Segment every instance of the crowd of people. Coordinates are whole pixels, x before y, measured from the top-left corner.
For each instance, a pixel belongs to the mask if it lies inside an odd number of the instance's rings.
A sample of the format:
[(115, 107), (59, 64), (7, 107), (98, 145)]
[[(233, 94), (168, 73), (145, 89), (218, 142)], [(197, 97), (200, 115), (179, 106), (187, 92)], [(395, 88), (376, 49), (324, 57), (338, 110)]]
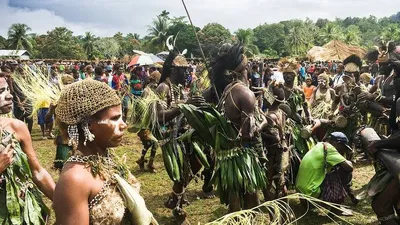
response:
[[(329, 203), (343, 204), (347, 196), (353, 204), (358, 204), (362, 196), (356, 196), (351, 188), (354, 164), (371, 158), (377, 174), (365, 186), (365, 190), (372, 199), (372, 208), (381, 224), (398, 224), (400, 191), (397, 147), (400, 122), (400, 48), (391, 43), (381, 45), (379, 49), (370, 51), (363, 60), (358, 55), (350, 55), (341, 62), (335, 61), (314, 63), (286, 58), (275, 61), (248, 60), (241, 44), (223, 44), (217, 54), (208, 61), (209, 68), (188, 62), (174, 45), (161, 68), (151, 65), (128, 67), (110, 62), (94, 64), (74, 63), (67, 66), (60, 64), (2, 63), (0, 77), (0, 109), (2, 114), (13, 113), (14, 118), (0, 117), (2, 137), (0, 152), (0, 201), (7, 202), (7, 213), (0, 215), (0, 224), (18, 221), (28, 224), (29, 220), (45, 221), (47, 210), (39, 195), (33, 200), (21, 197), (20, 192), (42, 192), (52, 201), (57, 224), (157, 224), (139, 194), (140, 183), (130, 172), (127, 165), (121, 164), (109, 149), (120, 145), (125, 130), (136, 133), (142, 144), (142, 155), (136, 162), (141, 170), (157, 173), (154, 161), (157, 150), (161, 149), (165, 169), (171, 180), (172, 190), (164, 206), (171, 209), (178, 224), (189, 224), (189, 217), (183, 207), (189, 203), (184, 191), (197, 174), (202, 173), (204, 198), (214, 198), (216, 194), (232, 213), (260, 205), (261, 193), (267, 202), (288, 195), (290, 189)], [(36, 111), (43, 138), (54, 138), (53, 127), (57, 129), (56, 138), (57, 151), (54, 167), (61, 171), (57, 184), (40, 164), (33, 148), (30, 134), (33, 123), (32, 114)], [(37, 69), (48, 75), (48, 85), (62, 90), (57, 103), (43, 100), (39, 104), (26, 95), (14, 76), (29, 76)], [(353, 211), (343, 208), (326, 206), (334, 215), (351, 216)], [(38, 207), (29, 211), (38, 217), (24, 217), (30, 200)], [(9, 207), (11, 199), (19, 203)], [(151, 152), (148, 161), (145, 156), (150, 148)], [(11, 211), (18, 208), (18, 215)], [(29, 171), (25, 175), (19, 171)]]

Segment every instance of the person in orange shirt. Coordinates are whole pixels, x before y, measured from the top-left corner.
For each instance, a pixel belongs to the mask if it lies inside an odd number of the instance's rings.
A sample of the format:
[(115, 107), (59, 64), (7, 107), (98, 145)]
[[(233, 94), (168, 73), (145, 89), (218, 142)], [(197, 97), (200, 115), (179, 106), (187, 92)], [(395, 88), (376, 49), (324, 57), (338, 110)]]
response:
[(307, 102), (310, 103), (310, 100), (315, 88), (317, 88), (313, 85), (312, 84), (312, 80), (310, 76), (308, 76), (305, 81), (305, 86), (304, 84), (303, 89), (306, 99)]

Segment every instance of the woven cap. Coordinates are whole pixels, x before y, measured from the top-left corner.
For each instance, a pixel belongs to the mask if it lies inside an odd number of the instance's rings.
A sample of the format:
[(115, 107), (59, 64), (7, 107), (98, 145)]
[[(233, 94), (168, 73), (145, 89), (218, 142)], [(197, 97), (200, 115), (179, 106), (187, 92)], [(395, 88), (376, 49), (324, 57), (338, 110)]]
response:
[(103, 82), (99, 82), (91, 79), (85, 79), (85, 80), (77, 82), (67, 86), (62, 92), (57, 104), (56, 111), (56, 115), (60, 120), (62, 122), (68, 125), (74, 125), (78, 124), (87, 118), (108, 107), (122, 104), (121, 103), (121, 100), (113, 89)]

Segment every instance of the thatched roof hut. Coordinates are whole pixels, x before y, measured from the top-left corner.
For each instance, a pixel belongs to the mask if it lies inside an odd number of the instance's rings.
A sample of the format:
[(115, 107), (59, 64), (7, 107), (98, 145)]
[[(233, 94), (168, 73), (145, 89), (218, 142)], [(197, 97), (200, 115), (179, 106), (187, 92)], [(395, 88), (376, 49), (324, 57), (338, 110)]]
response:
[(355, 46), (349, 45), (343, 42), (337, 40), (333, 40), (326, 44), (322, 47), (318, 46), (315, 46), (309, 50), (307, 54), (307, 58), (311, 61), (329, 61), (333, 60), (337, 61), (341, 61), (353, 54), (355, 54), (362, 58), (365, 56), (366, 52), (363, 48)]

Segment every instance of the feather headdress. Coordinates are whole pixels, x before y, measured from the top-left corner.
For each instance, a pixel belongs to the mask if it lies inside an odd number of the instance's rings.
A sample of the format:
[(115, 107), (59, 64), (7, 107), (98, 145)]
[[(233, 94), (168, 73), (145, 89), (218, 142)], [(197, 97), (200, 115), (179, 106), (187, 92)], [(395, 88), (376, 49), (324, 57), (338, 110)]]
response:
[(171, 75), (173, 66), (174, 67), (189, 67), (189, 65), (187, 61), (183, 55), (188, 51), (186, 49), (181, 53), (176, 46), (176, 41), (178, 34), (175, 38), (171, 44), (171, 39), (173, 38), (172, 34), (171, 36), (169, 36), (166, 42), (166, 45), (169, 51), (169, 53), (167, 57), (164, 62), (160, 80), (159, 83), (161, 83), (165, 81), (165, 79)]
[(380, 63), (387, 63), (389, 60), (389, 45), (391, 45), (391, 42), (389, 42), (381, 41), (378, 46), (374, 46), (374, 49), (368, 52), (365, 57), (368, 61), (376, 62), (377, 61)]
[(356, 55), (353, 54), (348, 57), (343, 61), (344, 69), (345, 72), (351, 72), (351, 73), (355, 72), (359, 72), (361, 67), (362, 67), (362, 62), (360, 57)]
[(280, 72), (285, 73), (293, 73), (297, 74), (297, 61), (293, 59), (286, 58), (282, 58), (278, 63), (278, 68)]
[(225, 88), (232, 80), (232, 76), (224, 76), (230, 73), (232, 71), (239, 72), (243, 70), (247, 64), (247, 59), (244, 53), (244, 48), (241, 43), (231, 44), (226, 43), (221, 46), (216, 56), (211, 59), (211, 69), (209, 75), (211, 81), (212, 81), (218, 92), (218, 94), (222, 94), (222, 93)]

